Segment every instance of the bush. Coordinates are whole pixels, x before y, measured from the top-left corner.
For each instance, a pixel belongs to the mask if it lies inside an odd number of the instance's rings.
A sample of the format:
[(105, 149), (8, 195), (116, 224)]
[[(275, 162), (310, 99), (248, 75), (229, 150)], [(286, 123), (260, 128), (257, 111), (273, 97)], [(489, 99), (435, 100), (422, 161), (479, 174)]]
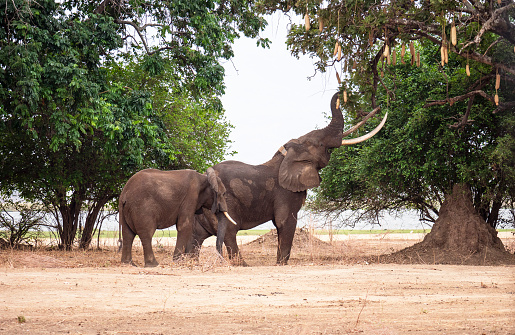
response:
[(11, 247), (16, 247), (22, 245), (29, 245), (37, 238), (43, 218), (45, 214), (36, 204), (30, 204), (10, 199), (1, 199), (0, 206), (0, 246), (4, 245)]

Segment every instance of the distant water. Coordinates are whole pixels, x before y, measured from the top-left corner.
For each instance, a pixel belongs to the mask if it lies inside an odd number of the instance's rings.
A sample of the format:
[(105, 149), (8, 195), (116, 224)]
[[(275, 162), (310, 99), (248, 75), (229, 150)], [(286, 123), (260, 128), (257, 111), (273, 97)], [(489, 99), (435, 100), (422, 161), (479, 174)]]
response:
[[(387, 230), (400, 229), (406, 230), (427, 229), (431, 229), (432, 223), (424, 221), (420, 221), (418, 212), (414, 210), (407, 210), (393, 214), (386, 213), (378, 217), (373, 218), (373, 223), (366, 219), (361, 218), (357, 220), (357, 218), (360, 213), (355, 211), (346, 211), (341, 216), (336, 218), (330, 215), (313, 214), (312, 212), (301, 210), (298, 215), (298, 220), (297, 227), (300, 228), (304, 227), (316, 229), (345, 229), (366, 230), (389, 229)], [(107, 216), (102, 223), (101, 230), (115, 231), (119, 230), (118, 214)], [(503, 209), (500, 214), (506, 219), (509, 219), (511, 223), (506, 223), (497, 228), (514, 228), (513, 216), (508, 209)], [(275, 227), (271, 221), (269, 221), (252, 229), (274, 229)], [(18, 212), (8, 212), (15, 220), (19, 220), (20, 216)], [(51, 215), (47, 215), (45, 218), (47, 224), (53, 224), (53, 219)], [(175, 225), (167, 229), (175, 230)], [(43, 228), (45, 231), (49, 228)]]
[[(423, 223), (419, 220), (419, 216), (417, 212), (413, 210), (408, 210), (404, 211), (398, 215), (391, 215), (387, 214), (376, 219), (376, 223), (372, 224), (363, 220), (358, 221), (353, 227), (345, 226), (344, 219), (328, 219), (323, 215), (316, 215), (310, 212), (300, 210), (299, 214), (297, 228), (306, 227), (318, 229), (322, 228), (367, 230), (374, 229), (407, 229), (411, 230), (418, 229), (431, 229), (431, 224)], [(102, 230), (118, 230), (118, 216), (112, 216), (105, 220), (102, 226)], [(274, 229), (275, 227), (271, 221), (270, 221), (253, 228), (256, 229)], [(349, 211), (343, 214), (345, 218), (352, 216), (353, 212)], [(175, 230), (175, 225), (168, 229)]]

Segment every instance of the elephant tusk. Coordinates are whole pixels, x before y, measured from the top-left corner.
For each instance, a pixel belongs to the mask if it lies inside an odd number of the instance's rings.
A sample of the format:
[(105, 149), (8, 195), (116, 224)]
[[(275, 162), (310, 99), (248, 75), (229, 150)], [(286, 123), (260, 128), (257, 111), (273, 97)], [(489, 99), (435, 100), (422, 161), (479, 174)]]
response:
[(374, 110), (367, 115), (366, 115), (364, 119), (354, 126), (348, 130), (343, 133), (343, 137), (345, 137), (349, 135), (355, 131), (359, 128), (364, 124), (366, 123), (368, 119), (375, 115), (380, 109), (380, 107), (376, 107)]
[(351, 145), (359, 143), (365, 141), (369, 139), (378, 133), (384, 125), (386, 121), (388, 113), (386, 113), (382, 121), (381, 122), (374, 130), (367, 134), (357, 138), (346, 140), (342, 140), (342, 145)]
[(229, 212), (223, 212), (225, 216), (226, 216), (229, 221), (235, 225), (237, 225), (237, 224), (231, 217), (228, 213)]

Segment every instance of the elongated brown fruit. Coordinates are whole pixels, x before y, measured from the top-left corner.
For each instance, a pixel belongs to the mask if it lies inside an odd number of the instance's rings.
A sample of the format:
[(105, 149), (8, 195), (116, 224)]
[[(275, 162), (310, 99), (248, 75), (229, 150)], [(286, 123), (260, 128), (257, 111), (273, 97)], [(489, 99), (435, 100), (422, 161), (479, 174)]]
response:
[(417, 67), (420, 67), (420, 52), (417, 52), (417, 57), (416, 61)]
[(383, 53), (384, 57), (388, 57), (389, 53), (389, 48), (388, 44), (385, 44)]
[(471, 73), (470, 72), (469, 64), (466, 64), (466, 72), (467, 76), (470, 76)]
[(500, 76), (497, 72), (496, 77), (495, 88), (497, 91), (500, 87)]
[(348, 91), (344, 90), (343, 95), (344, 103), (346, 103), (348, 101), (347, 92)]
[(406, 48), (404, 43), (401, 48), (401, 63), (404, 64), (405, 64), (404, 58), (405, 54), (405, 50)]
[(341, 84), (341, 81), (338, 71), (336, 71), (336, 75), (338, 83), (339, 84)]
[(456, 29), (454, 21), (451, 24), (451, 42), (453, 46), (456, 46), (457, 42), (457, 38)]
[(305, 16), (305, 27), (306, 31), (309, 31), (310, 29), (310, 21), (308, 13), (306, 13)]
[(440, 50), (441, 54), (441, 66), (444, 66), (445, 64), (445, 53), (444, 46), (442, 45)]
[(318, 17), (319, 28), (319, 32), (323, 32), (324, 26), (323, 20), (322, 17)]
[(392, 61), (393, 65), (396, 65), (396, 49), (393, 49), (392, 56)]
[(333, 55), (333, 57), (337, 55), (338, 49), (339, 44), (338, 41), (336, 41), (334, 50)]
[(410, 42), (409, 48), (410, 46), (411, 61), (411, 65), (413, 65), (415, 60), (416, 54), (415, 56), (415, 51), (413, 42)]
[(494, 99), (495, 104), (498, 105), (499, 105), (499, 98), (497, 94), (495, 94)]
[(444, 58), (445, 60), (446, 65), (448, 62), (448, 50), (447, 46), (444, 46), (444, 54), (445, 58)]
[(338, 45), (338, 61), (340, 61), (342, 57), (342, 50), (341, 45)]

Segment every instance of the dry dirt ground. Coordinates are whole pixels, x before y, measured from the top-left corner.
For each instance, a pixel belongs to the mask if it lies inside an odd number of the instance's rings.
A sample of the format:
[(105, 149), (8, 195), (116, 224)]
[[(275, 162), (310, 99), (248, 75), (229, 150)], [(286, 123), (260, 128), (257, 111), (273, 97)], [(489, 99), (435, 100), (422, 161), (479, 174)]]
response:
[[(307, 234), (300, 234), (294, 245), (289, 266), (274, 266), (275, 246), (263, 239), (241, 245), (243, 256), (251, 267), (238, 267), (220, 262), (211, 246), (204, 247), (199, 262), (185, 261), (173, 264), (170, 257), (172, 247), (159, 243), (155, 248), (160, 267), (146, 268), (121, 265), (115, 248), (105, 246), (100, 250), (62, 252), (42, 249), (36, 251), (0, 250), (0, 334), (321, 334), (515, 334), (515, 266), (489, 266), (369, 263), (374, 257), (399, 250), (418, 242), (417, 238), (380, 235), (367, 239), (352, 238), (341, 241), (323, 242)], [(515, 249), (515, 239), (508, 235), (501, 240), (512, 253)], [(135, 260), (141, 263), (143, 251), (135, 246)]]

